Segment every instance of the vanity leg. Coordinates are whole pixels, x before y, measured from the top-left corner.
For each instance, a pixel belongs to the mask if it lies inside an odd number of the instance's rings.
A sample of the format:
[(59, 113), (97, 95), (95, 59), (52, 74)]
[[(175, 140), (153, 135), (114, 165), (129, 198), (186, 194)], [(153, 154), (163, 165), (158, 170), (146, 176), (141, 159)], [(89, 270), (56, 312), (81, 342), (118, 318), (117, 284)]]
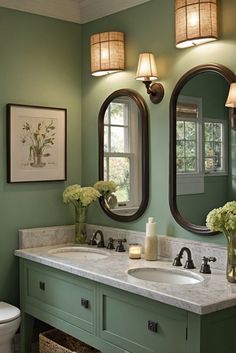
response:
[(31, 353), (31, 349), (32, 337), (34, 325), (34, 318), (31, 316), (23, 312), (21, 316), (20, 336), (20, 352), (23, 353)]

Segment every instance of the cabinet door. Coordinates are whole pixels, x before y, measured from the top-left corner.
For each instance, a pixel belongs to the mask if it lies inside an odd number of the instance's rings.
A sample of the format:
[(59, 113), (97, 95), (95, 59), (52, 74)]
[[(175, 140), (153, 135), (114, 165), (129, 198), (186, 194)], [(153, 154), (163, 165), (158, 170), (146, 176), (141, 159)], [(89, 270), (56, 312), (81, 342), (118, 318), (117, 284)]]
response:
[(55, 270), (43, 265), (33, 264), (28, 263), (26, 266), (26, 278), (25, 303), (49, 314), (62, 319), (65, 321), (91, 333), (95, 332), (95, 316), (96, 310), (95, 306), (96, 290), (95, 292), (96, 285), (91, 281), (75, 276), (69, 274), (65, 274), (61, 271)]
[(183, 310), (164, 304), (139, 296), (103, 286), (101, 286), (100, 295), (100, 326), (99, 331), (102, 338), (132, 353), (185, 353), (187, 348), (186, 340), (187, 318), (187, 312)]

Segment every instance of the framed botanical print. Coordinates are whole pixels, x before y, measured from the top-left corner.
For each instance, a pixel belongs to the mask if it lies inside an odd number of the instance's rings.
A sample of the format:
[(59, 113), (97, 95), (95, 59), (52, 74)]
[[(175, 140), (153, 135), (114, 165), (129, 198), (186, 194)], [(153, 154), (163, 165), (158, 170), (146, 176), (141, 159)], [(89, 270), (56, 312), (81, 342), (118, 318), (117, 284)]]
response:
[(53, 181), (66, 180), (66, 128), (67, 110), (63, 108), (55, 108), (38, 106), (15, 104), (8, 103), (7, 106), (7, 136), (8, 140), (7, 153), (7, 182), (11, 183), (20, 182)]

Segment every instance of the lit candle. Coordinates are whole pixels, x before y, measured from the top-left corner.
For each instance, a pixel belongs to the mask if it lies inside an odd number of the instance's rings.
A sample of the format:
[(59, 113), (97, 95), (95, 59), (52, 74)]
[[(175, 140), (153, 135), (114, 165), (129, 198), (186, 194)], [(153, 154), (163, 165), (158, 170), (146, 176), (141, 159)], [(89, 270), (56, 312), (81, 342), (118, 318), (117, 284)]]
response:
[(140, 259), (141, 257), (142, 248), (141, 244), (130, 244), (129, 247), (129, 258), (132, 259)]

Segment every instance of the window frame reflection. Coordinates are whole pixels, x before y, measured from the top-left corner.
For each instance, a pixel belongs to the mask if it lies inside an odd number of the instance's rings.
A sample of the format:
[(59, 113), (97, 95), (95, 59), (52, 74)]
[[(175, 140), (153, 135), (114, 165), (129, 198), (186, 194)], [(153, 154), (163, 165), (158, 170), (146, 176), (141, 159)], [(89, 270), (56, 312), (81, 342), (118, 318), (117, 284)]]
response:
[[(118, 202), (118, 206), (113, 209), (109, 209), (107, 205), (100, 200), (101, 207), (108, 216), (116, 220), (127, 222), (135, 220), (143, 214), (147, 206), (149, 197), (149, 133), (148, 112), (146, 104), (142, 97), (135, 91), (128, 89), (121, 89), (112, 93), (103, 103), (100, 109), (98, 121), (99, 145), (99, 180), (107, 179), (104, 170), (106, 158), (122, 157), (129, 158), (131, 167), (130, 176), (131, 200), (128, 202)], [(130, 135), (129, 132), (127, 136), (126, 151), (124, 152), (120, 152), (104, 151), (104, 128), (105, 126), (109, 132), (110, 127), (107, 126), (109, 125), (113, 126), (115, 124), (107, 124), (112, 120), (108, 117), (107, 109), (109, 109), (109, 105), (114, 102), (129, 102), (129, 108), (126, 109), (130, 116)], [(109, 137), (107, 137), (107, 146), (109, 143)], [(139, 152), (132, 153), (135, 149)], [(138, 131), (134, 134), (135, 129)]]

